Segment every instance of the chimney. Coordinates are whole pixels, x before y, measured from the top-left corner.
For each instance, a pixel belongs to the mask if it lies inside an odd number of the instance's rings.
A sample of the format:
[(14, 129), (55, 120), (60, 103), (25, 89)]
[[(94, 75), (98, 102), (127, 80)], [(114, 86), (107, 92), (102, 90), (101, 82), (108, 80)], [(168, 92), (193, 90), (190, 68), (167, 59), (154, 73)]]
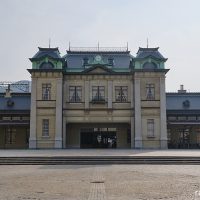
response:
[(6, 89), (5, 98), (10, 98), (11, 96), (10, 84), (8, 84), (8, 88)]
[(188, 91), (184, 90), (184, 85), (180, 85), (180, 90), (179, 88), (178, 93), (186, 93)]

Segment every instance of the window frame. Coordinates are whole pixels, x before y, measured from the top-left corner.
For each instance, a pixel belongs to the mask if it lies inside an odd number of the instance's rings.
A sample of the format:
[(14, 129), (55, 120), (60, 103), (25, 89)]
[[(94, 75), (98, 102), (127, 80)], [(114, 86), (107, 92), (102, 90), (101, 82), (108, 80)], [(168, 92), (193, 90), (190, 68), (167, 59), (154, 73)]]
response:
[(42, 100), (45, 101), (51, 100), (51, 83), (43, 83), (42, 86)]
[(42, 137), (49, 137), (49, 119), (42, 119)]
[[(121, 103), (128, 102), (128, 86), (115, 86), (115, 101)], [(127, 90), (126, 91), (126, 95), (123, 95), (124, 92), (123, 89)], [(125, 100), (122, 99), (125, 97)], [(119, 90), (120, 93), (118, 93)]]
[[(72, 103), (81, 103), (82, 101), (82, 86), (69, 86), (69, 102)], [(71, 91), (73, 93), (71, 97)], [(73, 100), (73, 96), (75, 94), (74, 98)], [(79, 96), (78, 94), (79, 94), (81, 95)], [(79, 93), (77, 92), (81, 92)]]
[[(92, 101), (97, 102), (105, 102), (105, 86), (92, 86)], [(96, 93), (95, 95), (93, 94)]]
[(146, 100), (155, 100), (155, 84), (151, 83), (147, 83), (146, 86)]
[(155, 136), (155, 120), (153, 119), (147, 119), (147, 137), (150, 138), (154, 138)]
[(16, 128), (6, 127), (5, 132), (5, 144), (8, 145), (16, 144), (16, 131), (17, 133)]

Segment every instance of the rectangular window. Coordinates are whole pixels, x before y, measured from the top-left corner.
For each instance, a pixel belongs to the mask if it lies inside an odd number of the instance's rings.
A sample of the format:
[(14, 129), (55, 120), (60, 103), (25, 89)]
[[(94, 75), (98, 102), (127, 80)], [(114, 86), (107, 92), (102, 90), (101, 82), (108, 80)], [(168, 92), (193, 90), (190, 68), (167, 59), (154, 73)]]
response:
[(187, 117), (185, 116), (178, 116), (178, 120), (181, 121), (186, 121), (187, 119)]
[(128, 100), (128, 87), (126, 86), (115, 86), (115, 98), (116, 102), (127, 102)]
[(176, 121), (177, 119), (177, 117), (175, 116), (168, 116), (168, 120), (171, 121)]
[(82, 98), (82, 87), (80, 86), (70, 86), (69, 89), (69, 101), (72, 102), (81, 102)]
[(148, 119), (147, 122), (147, 137), (154, 137), (154, 119)]
[(92, 89), (92, 100), (95, 101), (105, 101), (105, 90), (104, 86), (93, 86)]
[(49, 119), (43, 119), (42, 124), (42, 136), (49, 136)]
[(188, 120), (191, 121), (196, 121), (196, 116), (188, 116)]
[(6, 142), (5, 140), (6, 144), (15, 144), (16, 142), (16, 129), (14, 128), (6, 128)]
[(155, 100), (155, 85), (153, 84), (146, 84), (146, 99), (149, 100)]
[(51, 84), (42, 84), (42, 100), (51, 100)]

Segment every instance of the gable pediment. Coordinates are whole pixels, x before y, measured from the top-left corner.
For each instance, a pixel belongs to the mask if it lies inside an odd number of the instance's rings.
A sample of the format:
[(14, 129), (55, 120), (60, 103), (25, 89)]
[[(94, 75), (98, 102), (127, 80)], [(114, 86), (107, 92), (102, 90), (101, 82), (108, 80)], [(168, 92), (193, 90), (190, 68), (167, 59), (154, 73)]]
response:
[(103, 66), (97, 65), (99, 66), (93, 66), (84, 70), (84, 73), (94, 74), (92, 73), (97, 74), (108, 74), (113, 73), (113, 70), (106, 67), (107, 66)]

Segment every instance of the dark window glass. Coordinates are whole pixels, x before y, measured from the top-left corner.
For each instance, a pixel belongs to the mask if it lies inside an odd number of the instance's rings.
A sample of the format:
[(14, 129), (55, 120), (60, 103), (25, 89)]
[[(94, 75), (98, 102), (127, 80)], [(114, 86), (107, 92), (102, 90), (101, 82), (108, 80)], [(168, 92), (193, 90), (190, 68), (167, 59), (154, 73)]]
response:
[(6, 128), (6, 144), (15, 144), (16, 142), (16, 129), (14, 128)]
[(105, 90), (104, 86), (93, 86), (92, 89), (92, 100), (95, 101), (104, 101), (105, 99)]
[(127, 102), (128, 100), (128, 87), (126, 86), (116, 86), (115, 89), (115, 98), (116, 102)]
[(80, 86), (70, 86), (69, 89), (69, 98), (70, 102), (81, 102), (82, 98), (82, 87)]
[(42, 100), (50, 100), (51, 98), (51, 84), (42, 84)]
[(149, 100), (154, 100), (155, 98), (155, 85), (153, 84), (146, 84), (146, 99)]

